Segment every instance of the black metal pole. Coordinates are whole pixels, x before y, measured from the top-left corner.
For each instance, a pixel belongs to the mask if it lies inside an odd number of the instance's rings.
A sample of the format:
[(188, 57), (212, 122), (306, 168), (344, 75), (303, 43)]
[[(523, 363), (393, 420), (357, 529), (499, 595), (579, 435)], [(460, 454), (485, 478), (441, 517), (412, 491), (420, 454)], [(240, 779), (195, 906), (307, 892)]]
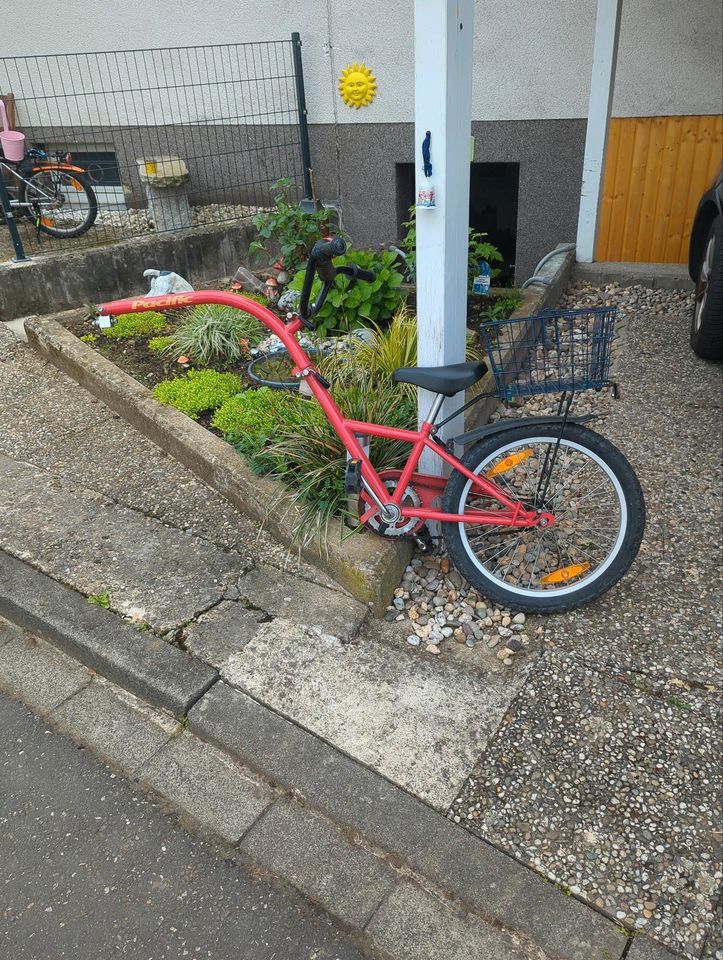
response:
[(26, 255), (24, 249), (18, 230), (10, 200), (2, 173), (0, 171), (0, 207), (2, 208), (15, 252), (15, 261), (25, 261), (29, 259)]
[(304, 183), (305, 199), (314, 200), (311, 173), (312, 169), (304, 82), (301, 49), (301, 40), (299, 32), (293, 32), (291, 38), (299, 120)]

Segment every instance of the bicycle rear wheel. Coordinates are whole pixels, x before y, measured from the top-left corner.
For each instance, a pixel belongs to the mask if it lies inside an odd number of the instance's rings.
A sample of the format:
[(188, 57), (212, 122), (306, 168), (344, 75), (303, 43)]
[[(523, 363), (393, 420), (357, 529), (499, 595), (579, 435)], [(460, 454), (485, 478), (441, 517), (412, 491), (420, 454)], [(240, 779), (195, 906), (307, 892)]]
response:
[[(556, 612), (577, 608), (606, 592), (623, 576), (638, 552), (645, 525), (645, 503), (638, 479), (624, 455), (605, 438), (576, 424), (567, 424), (564, 429), (552, 468), (544, 503), (538, 501), (545, 484), (539, 483), (548, 450), (553, 452), (561, 431), (557, 426), (531, 428), (521, 425), (479, 441), (461, 461), (470, 471), (490, 478), (510, 497), (556, 515), (554, 524), (526, 529), (449, 522), (442, 525), (445, 542), (451, 561), (479, 591), (497, 603), (527, 612)], [(500, 510), (500, 503), (475, 491), (469, 478), (456, 471), (450, 477), (444, 495), (444, 512), (459, 513), (472, 509)]]
[(31, 208), (25, 208), (26, 215), (35, 221), (39, 217), (38, 227), (40, 231), (58, 238), (70, 238), (79, 236), (88, 231), (97, 218), (98, 208), (96, 195), (89, 181), (83, 174), (57, 169), (42, 169), (33, 173), (20, 185), (19, 198), (21, 202), (33, 204)]

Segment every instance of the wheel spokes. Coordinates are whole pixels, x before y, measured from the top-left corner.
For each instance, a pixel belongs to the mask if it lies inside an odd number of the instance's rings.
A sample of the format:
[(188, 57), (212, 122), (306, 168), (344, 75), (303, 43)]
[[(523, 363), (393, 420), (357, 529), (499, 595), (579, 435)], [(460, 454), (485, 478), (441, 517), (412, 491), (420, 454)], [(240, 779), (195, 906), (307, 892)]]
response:
[[(498, 526), (467, 526), (465, 534), (468, 545), (486, 574), (503, 585), (525, 591), (548, 592), (579, 584), (595, 574), (614, 549), (621, 527), (622, 518), (620, 497), (606, 469), (582, 448), (563, 439), (551, 470), (546, 501), (539, 509), (552, 512), (556, 521), (547, 527), (513, 528)], [(536, 491), (548, 446), (554, 446), (556, 439), (547, 437), (533, 442), (528, 438), (497, 452), (477, 468), (479, 473), (492, 473), (491, 479), (509, 496), (527, 505), (531, 504)], [(496, 501), (468, 485), (463, 509), (494, 510)], [(495, 469), (503, 463), (512, 464), (505, 469)]]

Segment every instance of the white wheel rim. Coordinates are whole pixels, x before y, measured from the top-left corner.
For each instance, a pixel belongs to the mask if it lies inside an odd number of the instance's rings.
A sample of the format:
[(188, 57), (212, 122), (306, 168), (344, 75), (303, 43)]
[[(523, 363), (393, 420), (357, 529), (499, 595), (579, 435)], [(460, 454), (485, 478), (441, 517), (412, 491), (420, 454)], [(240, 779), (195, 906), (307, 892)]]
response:
[[(472, 548), (467, 537), (467, 524), (460, 524), (460, 536), (466, 553), (485, 579), (497, 587), (519, 596), (528, 598), (559, 597), (574, 593), (588, 586), (600, 578), (617, 557), (626, 533), (628, 522), (628, 512), (627, 503), (620, 483), (608, 464), (587, 447), (564, 438), (560, 445), (582, 452), (598, 465), (610, 481), (615, 492), (620, 512), (620, 528), (616, 538), (605, 560), (588, 575), (567, 586), (551, 590), (522, 588), (491, 575)], [(473, 472), (477, 474), (481, 473), (492, 460), (503, 455), (508, 451), (526, 444), (555, 442), (548, 436), (523, 437), (493, 451)], [(462, 513), (472, 481), (468, 480), (461, 493), (458, 505), (458, 512)]]

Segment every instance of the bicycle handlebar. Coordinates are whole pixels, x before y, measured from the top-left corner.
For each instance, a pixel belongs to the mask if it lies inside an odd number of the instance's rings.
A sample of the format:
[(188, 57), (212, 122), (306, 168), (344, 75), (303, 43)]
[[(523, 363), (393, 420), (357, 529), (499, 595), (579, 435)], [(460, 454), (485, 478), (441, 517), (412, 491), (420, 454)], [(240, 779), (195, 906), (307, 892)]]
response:
[[(372, 283), (377, 277), (373, 271), (363, 270), (355, 264), (351, 264), (334, 267), (332, 260), (336, 257), (343, 255), (347, 249), (347, 242), (341, 237), (332, 237), (315, 243), (309, 255), (299, 306), (298, 317), (307, 329), (314, 329), (313, 317), (318, 313), (325, 301), (337, 274), (348, 276), (352, 281), (361, 280)], [(317, 272), (323, 283), (322, 288), (313, 304), (309, 304), (314, 278)]]

